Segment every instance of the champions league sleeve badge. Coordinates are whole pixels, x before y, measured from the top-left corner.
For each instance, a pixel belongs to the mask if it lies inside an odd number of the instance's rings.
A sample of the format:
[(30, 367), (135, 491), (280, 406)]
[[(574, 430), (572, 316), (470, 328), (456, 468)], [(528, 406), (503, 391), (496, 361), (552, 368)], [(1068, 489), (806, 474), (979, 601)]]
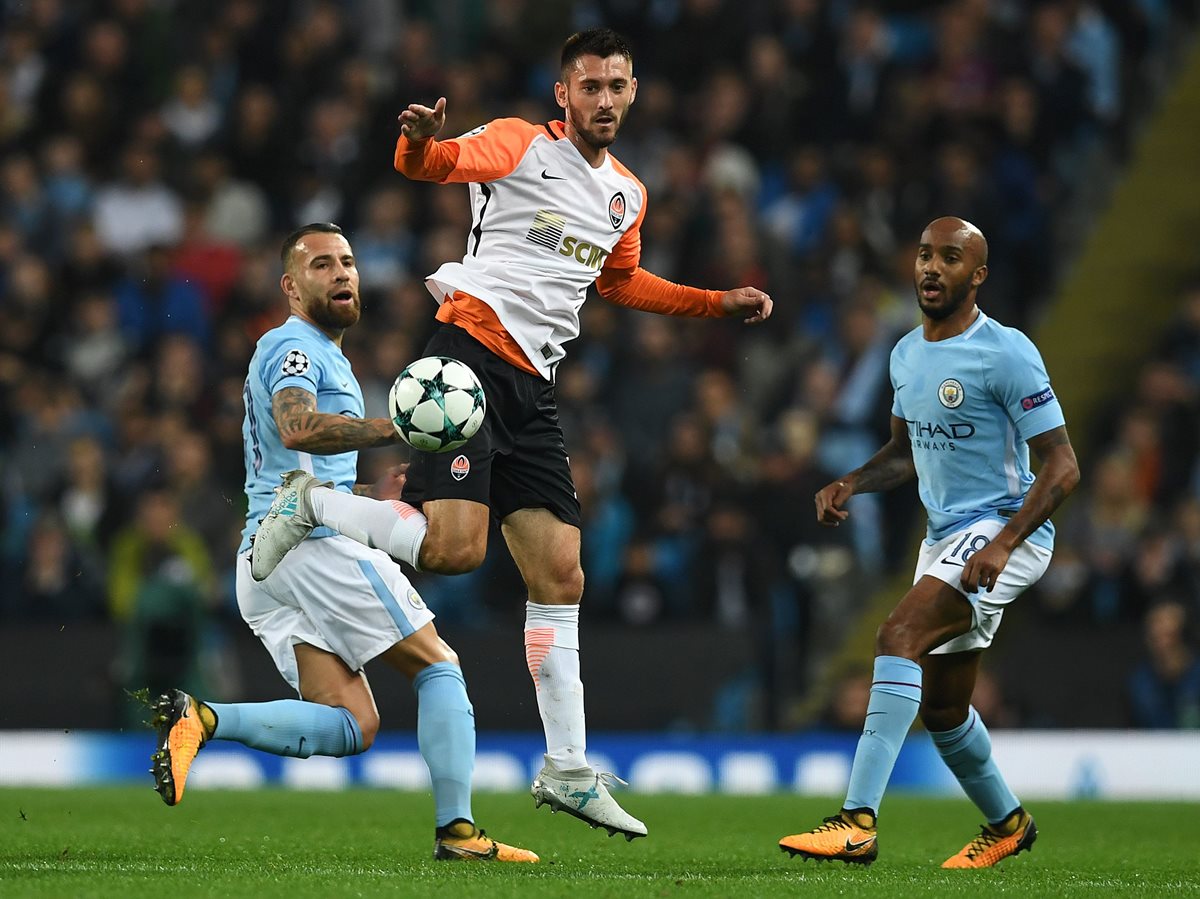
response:
[(310, 361), (308, 356), (300, 349), (292, 349), (287, 353), (282, 364), (281, 369), (284, 374), (288, 376), (295, 376), (302, 375), (307, 372), (310, 367)]

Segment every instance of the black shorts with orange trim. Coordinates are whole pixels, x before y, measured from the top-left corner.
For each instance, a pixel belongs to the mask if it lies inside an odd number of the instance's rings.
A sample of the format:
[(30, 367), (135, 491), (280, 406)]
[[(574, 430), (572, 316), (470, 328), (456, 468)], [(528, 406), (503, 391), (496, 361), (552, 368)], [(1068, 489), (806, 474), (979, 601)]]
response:
[(462, 499), (487, 504), (497, 521), (520, 509), (546, 508), (567, 524), (580, 527), (581, 513), (570, 470), (552, 383), (509, 364), (456, 325), (441, 322), (421, 355), (444, 356), (464, 362), (476, 373), (484, 389), (488, 409), (479, 431), (459, 450), (438, 454), (412, 451), (403, 499), (415, 505), (434, 499)]

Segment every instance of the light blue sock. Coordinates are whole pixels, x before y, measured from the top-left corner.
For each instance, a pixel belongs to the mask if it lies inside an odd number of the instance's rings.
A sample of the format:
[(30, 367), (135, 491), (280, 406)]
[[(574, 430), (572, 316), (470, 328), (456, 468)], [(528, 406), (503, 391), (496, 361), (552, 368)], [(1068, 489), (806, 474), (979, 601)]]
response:
[(230, 740), (277, 755), (304, 758), (316, 755), (339, 757), (353, 755), (362, 751), (363, 737), (357, 721), (347, 709), (299, 700), (279, 700), (270, 702), (229, 704), (205, 703), (217, 714), (217, 725), (212, 739)]
[(1021, 804), (1007, 785), (992, 757), (990, 736), (981, 718), (972, 705), (965, 721), (960, 726), (948, 731), (929, 733), (943, 759), (958, 780), (966, 794), (983, 813), (989, 824), (996, 824), (1002, 821)]
[(436, 811), (436, 825), (441, 827), (457, 819), (473, 820), (471, 805), (471, 785), (475, 756), (475, 721), (472, 707), (467, 694), (464, 677), (458, 665), (450, 662), (440, 662), (423, 669), (414, 680), (413, 685), (418, 697), (418, 745), (430, 772)]
[(920, 705), (922, 688), (922, 670), (918, 662), (894, 656), (880, 656), (875, 659), (873, 682), (863, 732), (857, 744), (844, 809), (869, 808), (877, 815), (883, 795), (901, 747), (916, 716)]

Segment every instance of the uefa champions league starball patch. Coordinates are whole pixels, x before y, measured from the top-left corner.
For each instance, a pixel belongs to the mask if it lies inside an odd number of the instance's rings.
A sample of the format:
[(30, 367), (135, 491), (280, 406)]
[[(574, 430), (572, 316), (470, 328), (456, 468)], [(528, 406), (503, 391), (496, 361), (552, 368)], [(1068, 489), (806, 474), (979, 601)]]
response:
[(299, 349), (292, 349), (287, 353), (281, 367), (284, 374), (290, 376), (296, 376), (304, 374), (310, 367), (310, 361), (306, 353)]

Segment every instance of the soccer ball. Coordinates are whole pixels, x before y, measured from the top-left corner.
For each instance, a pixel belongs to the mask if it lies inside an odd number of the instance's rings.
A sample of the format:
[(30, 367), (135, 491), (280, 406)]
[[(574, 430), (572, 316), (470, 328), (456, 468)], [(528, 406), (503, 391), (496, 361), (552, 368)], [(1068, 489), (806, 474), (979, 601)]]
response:
[(475, 373), (464, 363), (448, 357), (432, 356), (415, 360), (403, 370), (389, 391), (389, 409), (393, 425), (403, 440), (417, 450), (436, 453), (446, 452), (462, 446), (478, 431), (487, 409), (483, 389)]

